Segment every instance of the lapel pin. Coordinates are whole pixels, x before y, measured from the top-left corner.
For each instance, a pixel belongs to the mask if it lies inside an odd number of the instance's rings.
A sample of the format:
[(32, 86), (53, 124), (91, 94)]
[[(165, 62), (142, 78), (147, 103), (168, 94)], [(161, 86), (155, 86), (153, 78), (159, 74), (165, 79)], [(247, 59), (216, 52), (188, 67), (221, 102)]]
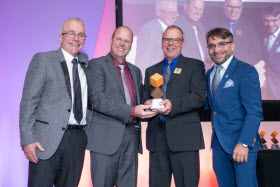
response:
[(180, 68), (175, 68), (174, 73), (179, 74), (181, 73), (182, 69)]
[(228, 78), (228, 75), (226, 75), (226, 78)]

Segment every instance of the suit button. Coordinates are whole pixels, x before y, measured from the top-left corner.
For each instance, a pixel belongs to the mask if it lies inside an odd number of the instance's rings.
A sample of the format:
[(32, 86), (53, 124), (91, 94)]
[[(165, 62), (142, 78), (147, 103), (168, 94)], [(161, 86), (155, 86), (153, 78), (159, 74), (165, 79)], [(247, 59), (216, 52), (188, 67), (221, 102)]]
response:
[(218, 113), (214, 112), (214, 116), (215, 115)]
[(68, 109), (68, 112), (71, 112), (71, 109)]
[(65, 127), (62, 127), (63, 132), (65, 129)]

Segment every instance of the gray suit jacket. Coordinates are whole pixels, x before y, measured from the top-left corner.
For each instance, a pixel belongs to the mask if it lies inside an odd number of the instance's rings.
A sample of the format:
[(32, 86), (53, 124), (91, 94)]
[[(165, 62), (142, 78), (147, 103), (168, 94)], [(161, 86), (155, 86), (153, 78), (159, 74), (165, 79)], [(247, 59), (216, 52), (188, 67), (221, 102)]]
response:
[[(125, 124), (129, 121), (132, 106), (126, 104), (125, 95), (122, 83), (111, 56), (108, 53), (107, 55), (96, 59), (92, 59), (89, 63), (89, 93), (91, 98), (93, 111), (90, 125), (87, 130), (88, 138), (88, 142), (87, 149), (101, 154), (112, 155), (119, 149), (123, 136), (125, 128)], [(135, 66), (127, 62), (128, 67), (130, 71), (135, 85), (137, 97), (137, 104), (140, 104), (140, 100), (142, 87), (142, 78), (141, 71)], [(142, 153), (141, 134), (139, 136), (139, 152)]]
[[(57, 149), (64, 134), (69, 118), (72, 104), (71, 99), (71, 88), (69, 74), (64, 56), (60, 48), (56, 51), (44, 52), (35, 54), (30, 64), (26, 75), (20, 107), (20, 120), (19, 118), (20, 130), (21, 146), (28, 145), (39, 141), (45, 150), (43, 153), (37, 149), (36, 150), (37, 157), (41, 159), (48, 159), (54, 154)], [(80, 53), (78, 57), (79, 61), (88, 64), (88, 57), (86, 54)], [(86, 74), (86, 67), (82, 66), (85, 72)]]
[(137, 43), (136, 54), (135, 65), (139, 67), (140, 67), (143, 76), (146, 69), (147, 68), (155, 64), (161, 60), (163, 59), (164, 55), (161, 49), (161, 47), (162, 35), (164, 31), (157, 17), (147, 23), (142, 27), (140, 31), (137, 35)]

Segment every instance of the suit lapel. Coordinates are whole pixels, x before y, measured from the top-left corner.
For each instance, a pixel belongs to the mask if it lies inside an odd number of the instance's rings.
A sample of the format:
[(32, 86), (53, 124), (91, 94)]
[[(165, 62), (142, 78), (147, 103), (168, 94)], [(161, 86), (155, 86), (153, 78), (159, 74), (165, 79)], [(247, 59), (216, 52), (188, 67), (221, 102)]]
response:
[(279, 33), (270, 51), (269, 52), (269, 58), (271, 58), (276, 52), (278, 46), (279, 48), (280, 44), (280, 35)]
[(181, 56), (178, 61), (173, 71), (173, 73), (172, 71), (168, 82), (169, 85), (171, 83), (173, 79), (174, 79), (178, 76), (180, 75), (180, 74), (174, 73), (174, 71), (176, 68), (181, 69), (181, 73), (184, 71), (184, 67), (187, 62), (185, 58), (181, 55)]
[(119, 87), (122, 94), (125, 99), (125, 95), (123, 85), (121, 81), (120, 77), (114, 64), (114, 62), (110, 55), (111, 54), (107, 54), (106, 59), (105, 57), (106, 63), (107, 65), (109, 70), (114, 78), (114, 79)]
[(211, 90), (211, 83), (210, 76), (212, 72), (214, 69), (214, 64), (211, 69), (208, 71), (206, 77), (207, 75), (207, 86), (208, 84), (207, 89), (207, 96), (209, 99), (209, 104), (212, 109), (213, 102), (213, 98)]
[(137, 82), (141, 81), (137, 79), (137, 76), (134, 68), (131, 64), (127, 62), (127, 65), (132, 76), (136, 91), (137, 103), (138, 104), (140, 103), (139, 86), (138, 88), (139, 83)]
[(65, 59), (63, 54), (61, 50), (62, 49), (59, 49), (55, 52), (57, 52), (58, 57), (61, 67), (62, 68), (65, 80), (65, 82), (68, 94), (70, 98), (72, 98), (71, 93), (71, 84), (70, 80), (69, 73)]
[[(230, 63), (226, 71), (223, 76), (221, 81), (220, 82), (216, 91), (215, 96), (214, 98), (219, 98), (222, 91), (223, 87), (228, 80), (231, 76), (232, 73), (234, 72), (237, 61), (237, 60), (234, 56)], [(214, 102), (217, 100), (218, 99), (214, 99)]]

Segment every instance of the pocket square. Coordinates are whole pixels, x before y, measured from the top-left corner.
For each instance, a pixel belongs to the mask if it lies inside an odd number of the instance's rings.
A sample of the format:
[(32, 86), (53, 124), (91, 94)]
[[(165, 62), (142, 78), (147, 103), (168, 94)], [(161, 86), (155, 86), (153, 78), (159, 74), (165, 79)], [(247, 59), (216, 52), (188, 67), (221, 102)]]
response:
[(234, 85), (234, 81), (230, 79), (225, 83), (225, 84), (223, 88), (233, 87)]
[(276, 48), (276, 53), (280, 53), (280, 46), (278, 46), (277, 50)]

